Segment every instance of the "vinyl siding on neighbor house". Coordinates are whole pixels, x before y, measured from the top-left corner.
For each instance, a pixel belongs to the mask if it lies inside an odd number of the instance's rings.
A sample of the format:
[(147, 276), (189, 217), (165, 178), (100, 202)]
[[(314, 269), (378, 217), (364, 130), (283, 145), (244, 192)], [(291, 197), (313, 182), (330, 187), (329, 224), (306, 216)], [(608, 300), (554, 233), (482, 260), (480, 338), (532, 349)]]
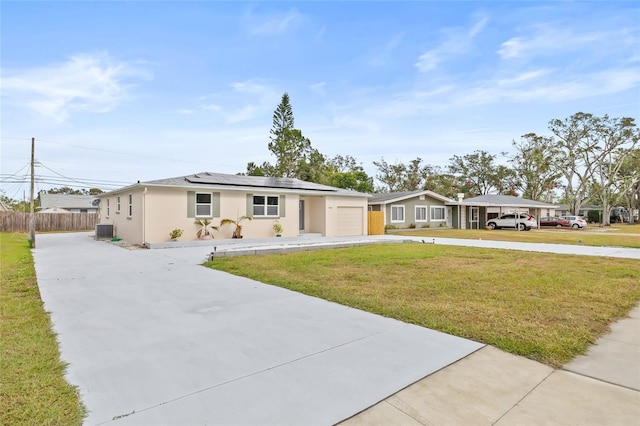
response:
[[(431, 207), (445, 207), (445, 206), (444, 202), (425, 196), (423, 201), (418, 197), (404, 200), (394, 203), (385, 205), (385, 223), (401, 227), (408, 227), (412, 224), (415, 224), (417, 228), (424, 226), (437, 227), (442, 223), (446, 223), (446, 214), (447, 209), (445, 208), (445, 218), (442, 220), (432, 220)], [(404, 206), (404, 221), (398, 222), (392, 220), (391, 210), (393, 206)], [(426, 220), (416, 220), (416, 209), (417, 205), (426, 208)]]

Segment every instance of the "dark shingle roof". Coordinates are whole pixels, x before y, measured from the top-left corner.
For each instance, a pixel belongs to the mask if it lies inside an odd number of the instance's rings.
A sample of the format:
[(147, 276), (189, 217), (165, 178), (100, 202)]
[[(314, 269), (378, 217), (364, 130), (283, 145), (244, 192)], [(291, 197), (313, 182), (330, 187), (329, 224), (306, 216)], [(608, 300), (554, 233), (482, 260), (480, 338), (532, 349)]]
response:
[(202, 172), (191, 175), (163, 179), (144, 182), (140, 182), (133, 186), (144, 185), (180, 187), (194, 187), (211, 186), (235, 188), (250, 188), (281, 189), (293, 191), (305, 191), (318, 192), (326, 194), (362, 196), (368, 196), (368, 194), (358, 192), (300, 180), (293, 178), (284, 178), (234, 175), (208, 172)]
[(78, 208), (83, 209), (92, 208), (96, 208), (96, 205), (92, 204), (97, 197), (90, 195), (53, 194), (43, 192), (39, 194), (41, 209), (54, 208), (63, 208), (67, 209)]
[(452, 202), (453, 200), (447, 198), (439, 194), (426, 190), (418, 190), (416, 191), (397, 192), (387, 193), (383, 193), (375, 194), (369, 197), (368, 204), (385, 204), (389, 202), (405, 200), (411, 198), (421, 195), (426, 195), (433, 198), (438, 199), (445, 202)]
[(545, 203), (508, 195), (499, 195), (487, 194), (463, 200), (463, 205), (476, 205), (489, 206), (493, 205), (498, 206), (527, 207), (540, 208), (555, 208), (554, 204)]

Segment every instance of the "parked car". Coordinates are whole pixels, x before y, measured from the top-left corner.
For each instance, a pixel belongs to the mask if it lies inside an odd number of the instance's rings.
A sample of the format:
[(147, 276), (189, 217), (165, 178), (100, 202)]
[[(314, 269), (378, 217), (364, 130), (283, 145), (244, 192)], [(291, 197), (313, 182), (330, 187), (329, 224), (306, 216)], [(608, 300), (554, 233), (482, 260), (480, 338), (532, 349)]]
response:
[(587, 226), (587, 221), (583, 218), (580, 216), (561, 216), (561, 218), (568, 220), (570, 223), (572, 228), (579, 228), (581, 229)]
[(534, 227), (537, 227), (537, 222), (535, 218), (529, 214), (521, 213), (517, 214), (514, 213), (510, 214), (506, 214), (497, 218), (490, 219), (486, 225), (493, 229), (510, 228), (516, 228), (516, 227), (520, 230), (529, 230)]
[(559, 227), (557, 228), (564, 227), (571, 227), (571, 222), (568, 220), (561, 217), (544, 217), (540, 219), (540, 226), (546, 226)]

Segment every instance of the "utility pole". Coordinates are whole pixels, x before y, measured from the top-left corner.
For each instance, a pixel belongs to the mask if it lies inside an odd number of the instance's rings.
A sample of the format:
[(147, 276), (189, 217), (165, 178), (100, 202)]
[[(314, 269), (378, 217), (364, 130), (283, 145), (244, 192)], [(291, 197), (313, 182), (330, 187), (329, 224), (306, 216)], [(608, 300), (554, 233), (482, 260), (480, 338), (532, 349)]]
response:
[(35, 223), (34, 200), (34, 186), (35, 164), (35, 138), (32, 138), (31, 145), (31, 173), (30, 196), (30, 242), (31, 248), (36, 248), (35, 235)]

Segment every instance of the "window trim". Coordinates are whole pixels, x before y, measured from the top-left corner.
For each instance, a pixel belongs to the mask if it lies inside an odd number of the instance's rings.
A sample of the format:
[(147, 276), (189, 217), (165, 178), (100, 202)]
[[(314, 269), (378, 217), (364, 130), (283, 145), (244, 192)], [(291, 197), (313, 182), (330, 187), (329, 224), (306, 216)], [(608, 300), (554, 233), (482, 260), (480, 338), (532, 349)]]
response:
[[(434, 222), (445, 222), (447, 219), (447, 214), (446, 207), (444, 206), (431, 206), (430, 209), (430, 220)], [(442, 210), (443, 212), (443, 218), (441, 219), (435, 219), (433, 214), (436, 209)]]
[[(194, 212), (195, 218), (213, 218), (213, 210), (214, 198), (213, 193), (209, 192), (195, 192), (194, 201)], [(204, 206), (209, 205), (209, 214), (205, 215), (198, 215), (198, 206)], [(209, 195), (210, 199), (210, 203), (198, 203), (198, 195)]]
[[(279, 218), (281, 210), (280, 202), (281, 196), (279, 195), (257, 194), (252, 194), (251, 201), (251, 209), (252, 217), (257, 218)], [(276, 214), (268, 214), (269, 207), (274, 207), (274, 205), (269, 203), (269, 198), (273, 198), (277, 200), (277, 204), (274, 204), (277, 208)], [(264, 207), (264, 214), (262, 215), (255, 214), (255, 206)], [(264, 204), (255, 204), (255, 197), (264, 197)]]
[[(406, 218), (405, 209), (405, 205), (391, 205), (390, 208), (390, 223), (404, 223)], [(402, 220), (393, 219), (393, 212), (394, 208), (401, 209), (402, 213)]]
[(128, 196), (128, 216), (129, 218), (133, 216), (133, 196), (134, 195), (130, 194)]
[(116, 214), (120, 214), (121, 210), (121, 198), (122, 197), (118, 196), (116, 198)]
[[(429, 217), (428, 219), (427, 213), (428, 209), (429, 206), (423, 205), (416, 205), (414, 211), (414, 216), (415, 222), (428, 222)], [(424, 209), (424, 219), (418, 219), (418, 209)]]

